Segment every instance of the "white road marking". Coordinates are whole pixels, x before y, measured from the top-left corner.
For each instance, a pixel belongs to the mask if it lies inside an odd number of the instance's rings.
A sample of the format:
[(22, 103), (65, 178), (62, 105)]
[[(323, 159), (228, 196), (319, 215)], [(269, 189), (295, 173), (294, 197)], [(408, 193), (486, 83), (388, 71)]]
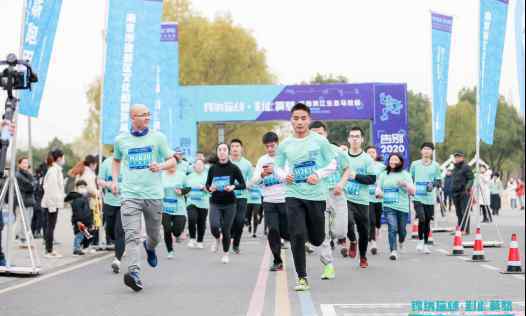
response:
[(450, 253), (446, 250), (442, 249), (438, 249), (435, 251), (437, 251), (444, 254), (448, 254)]
[(496, 267), (486, 264), (481, 264), (482, 267), (492, 270), (496, 271), (500, 271), (500, 269)]
[(514, 278), (518, 279), (522, 281), (525, 281), (525, 276), (523, 275), (514, 275)]

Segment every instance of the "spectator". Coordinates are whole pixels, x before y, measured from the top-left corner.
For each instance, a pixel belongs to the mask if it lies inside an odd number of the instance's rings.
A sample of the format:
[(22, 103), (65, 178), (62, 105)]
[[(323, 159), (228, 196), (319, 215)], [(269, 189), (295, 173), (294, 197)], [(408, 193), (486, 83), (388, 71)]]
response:
[(18, 161), (18, 169), (16, 173), (16, 177), (25, 209), (24, 218), (23, 222), (19, 206), (16, 199), (15, 202), (17, 209), (17, 228), (16, 232), (19, 237), (20, 247), (27, 248), (28, 246), (26, 238), (31, 232), (31, 225), (33, 214), (33, 208), (35, 203), (34, 196), (35, 180), (30, 169), (28, 157), (21, 157)]
[(525, 193), (525, 186), (523, 181), (519, 179), (517, 179), (516, 194), (519, 206), (521, 210), (524, 210), (525, 208), (525, 199), (524, 201)]
[(32, 222), (31, 223), (31, 227), (33, 235), (35, 239), (42, 238), (45, 234), (45, 228), (47, 224), (47, 217), (43, 215), (45, 215), (41, 204), (44, 193), (43, 184), (44, 178), (48, 170), (47, 163), (43, 162), (35, 171), (36, 180), (34, 192), (35, 205), (34, 205)]
[(515, 179), (514, 178), (510, 178), (510, 179), (508, 182), (506, 190), (507, 190), (509, 195), (510, 201), (510, 205), (511, 209), (516, 209), (517, 207), (517, 196), (516, 192), (517, 188), (517, 183)]
[(451, 207), (453, 203), (452, 196), (452, 187), (453, 179), (452, 174), (453, 174), (451, 169), (447, 169), (445, 178), (444, 179), (444, 185), (443, 190), (444, 198), (444, 202), (447, 207), (449, 212), (451, 211)]
[(92, 225), (92, 215), (89, 203), (87, 184), (84, 180), (80, 180), (75, 183), (75, 190), (71, 192), (66, 196), (65, 201), (71, 203), (72, 213), (71, 221), (73, 228), (74, 235), (73, 250), (73, 255), (82, 255), (86, 254), (81, 249), (81, 244), (85, 238), (86, 229)]
[(455, 206), (457, 218), (457, 223), (466, 234), (470, 234), (470, 218), (469, 213), (465, 215), (465, 212), (469, 212), (468, 208), (468, 204), (474, 179), (474, 175), (469, 165), (465, 163), (465, 155), (462, 151), (458, 151), (454, 154), (455, 166), (453, 170), (452, 193), (453, 199)]
[(494, 172), (496, 173), (493, 173), (492, 178), (490, 184), (490, 207), (492, 211), (492, 215), (497, 216), (498, 216), (500, 211), (502, 202), (501, 195), (503, 191), (503, 185), (498, 172)]
[(491, 175), (491, 171), (488, 170), (486, 166), (482, 165), (480, 167), (480, 178), (479, 176), (480, 182), (479, 184), (480, 188), (480, 193), (478, 197), (479, 200), (480, 210), (483, 216), (483, 223), (487, 223), (492, 221), (492, 219), (489, 207), (490, 203), (490, 189)]

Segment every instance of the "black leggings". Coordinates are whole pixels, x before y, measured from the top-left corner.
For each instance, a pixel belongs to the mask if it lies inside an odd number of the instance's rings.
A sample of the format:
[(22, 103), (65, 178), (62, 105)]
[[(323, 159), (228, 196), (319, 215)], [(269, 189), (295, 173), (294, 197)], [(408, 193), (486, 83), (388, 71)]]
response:
[(260, 204), (247, 204), (247, 209), (246, 222), (250, 225), (252, 234), (256, 235), (258, 225), (261, 223), (262, 219), (262, 205)]
[(489, 222), (493, 221), (492, 217), (492, 213), (491, 212), (489, 206), (485, 205), (481, 205), (481, 210), (483, 217), (483, 221), (485, 222)]
[(236, 204), (236, 211), (234, 221), (231, 229), (231, 233), (233, 240), (233, 248), (239, 248), (245, 222), (245, 218), (247, 210), (247, 199), (241, 198), (242, 199), (237, 199)]
[(201, 243), (203, 241), (206, 229), (206, 221), (208, 214), (208, 209), (199, 208), (194, 205), (187, 206), (188, 215), (189, 229), (189, 234), (191, 239), (196, 239), (197, 234), (197, 242)]
[(419, 240), (423, 240), (427, 244), (429, 235), (431, 229), (430, 224), (434, 217), (434, 205), (427, 205), (420, 202), (414, 201), (414, 205), (416, 216), (419, 222), (418, 229), (418, 234)]
[(263, 203), (263, 207), (265, 214), (265, 224), (269, 229), (268, 236), (267, 236), (270, 248), (272, 253), (274, 257), (274, 263), (277, 264), (282, 263), (281, 252), (281, 238), (289, 240), (288, 226), (287, 222), (287, 211), (285, 203), (267, 203)]
[(162, 223), (164, 234), (164, 238), (167, 250), (169, 252), (173, 251), (173, 240), (172, 236), (179, 237), (184, 230), (186, 222), (187, 221), (186, 216), (182, 215), (172, 215), (164, 213), (162, 215)]
[(123, 227), (122, 228), (121, 210), (119, 206), (113, 206), (105, 204), (103, 206), (103, 212), (105, 220), (105, 229), (107, 241), (113, 241), (115, 245), (115, 257), (120, 261), (123, 255), (125, 248), (125, 237)]
[(348, 201), (348, 237), (351, 242), (356, 242), (357, 240), (354, 228), (355, 224), (358, 231), (359, 238), (358, 241), (358, 245), (361, 258), (366, 258), (367, 251), (369, 238), (369, 229), (370, 225), (369, 212), (369, 205), (363, 205), (351, 202)]
[(469, 201), (469, 197), (467, 194), (463, 193), (464, 194), (456, 195), (453, 198), (453, 199), (456, 211), (457, 219), (457, 225), (460, 226), (466, 211), (467, 212), (469, 213), (466, 215), (466, 219), (463, 223), (461, 230), (467, 233), (470, 233), (470, 208), (469, 210), (467, 209)]
[(50, 253), (53, 252), (54, 231), (56, 226), (58, 215), (58, 210), (57, 208), (55, 212), (49, 212), (49, 209), (45, 209), (45, 212), (47, 217), (46, 236), (45, 242), (46, 246), (46, 252)]
[(369, 215), (370, 221), (370, 226), (369, 241), (376, 241), (376, 229), (380, 229), (381, 227), (382, 204), (383, 203), (370, 203), (369, 209), (370, 213)]
[(232, 226), (236, 212), (236, 204), (230, 204), (224, 205), (210, 203), (210, 220), (211, 232), (215, 239), (219, 239), (222, 233), (222, 240), (223, 250), (226, 254), (229, 251), (231, 239), (231, 234)]
[(307, 276), (306, 269), (306, 263), (305, 244), (308, 240), (313, 246), (317, 247), (321, 245), (325, 239), (325, 219), (326, 201), (313, 201), (294, 198), (286, 198), (287, 215), (291, 246), (296, 271), (299, 278), (303, 278)]

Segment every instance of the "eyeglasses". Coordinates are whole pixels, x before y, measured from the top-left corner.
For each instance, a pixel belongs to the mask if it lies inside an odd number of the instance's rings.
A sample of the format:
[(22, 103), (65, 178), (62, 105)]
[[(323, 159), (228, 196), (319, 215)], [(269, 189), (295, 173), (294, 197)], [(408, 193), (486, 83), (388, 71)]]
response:
[(142, 118), (147, 118), (151, 117), (151, 113), (147, 112), (148, 113), (136, 114), (135, 117)]

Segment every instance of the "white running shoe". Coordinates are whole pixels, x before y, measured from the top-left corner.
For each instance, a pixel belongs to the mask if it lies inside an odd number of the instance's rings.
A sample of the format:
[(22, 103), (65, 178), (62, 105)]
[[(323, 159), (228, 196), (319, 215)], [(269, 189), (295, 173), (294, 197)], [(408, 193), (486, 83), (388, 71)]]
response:
[(392, 250), (389, 258), (394, 261), (397, 260), (398, 256), (397, 251), (393, 250), (393, 252)]
[(211, 248), (211, 252), (217, 252), (219, 247), (220, 241), (219, 239), (216, 239), (215, 242), (212, 243)]
[(228, 254), (224, 254), (221, 260), (222, 263), (224, 264), (228, 264), (229, 262), (229, 256)]
[(114, 258), (113, 263), (112, 261), (111, 267), (114, 273), (117, 274), (120, 272), (120, 261), (116, 258)]
[(57, 252), (55, 251), (54, 251), (50, 253), (46, 253), (44, 256), (44, 257), (48, 258), (59, 259), (57, 258), (62, 258), (63, 256)]
[(423, 250), (424, 253), (426, 254), (430, 254), (432, 253), (431, 249), (428, 245), (424, 245)]
[(424, 245), (425, 247), (424, 240), (420, 240), (418, 241), (417, 242), (416, 250), (418, 253), (422, 253), (424, 250)]
[(170, 251), (169, 253), (168, 251), (167, 258), (168, 259), (173, 259), (175, 255), (174, 251)]
[(199, 249), (204, 249), (204, 244), (202, 242), (198, 242), (196, 245), (196, 248)]
[(187, 245), (187, 247), (191, 249), (195, 249), (196, 247), (196, 243), (195, 239), (190, 239), (190, 240)]

